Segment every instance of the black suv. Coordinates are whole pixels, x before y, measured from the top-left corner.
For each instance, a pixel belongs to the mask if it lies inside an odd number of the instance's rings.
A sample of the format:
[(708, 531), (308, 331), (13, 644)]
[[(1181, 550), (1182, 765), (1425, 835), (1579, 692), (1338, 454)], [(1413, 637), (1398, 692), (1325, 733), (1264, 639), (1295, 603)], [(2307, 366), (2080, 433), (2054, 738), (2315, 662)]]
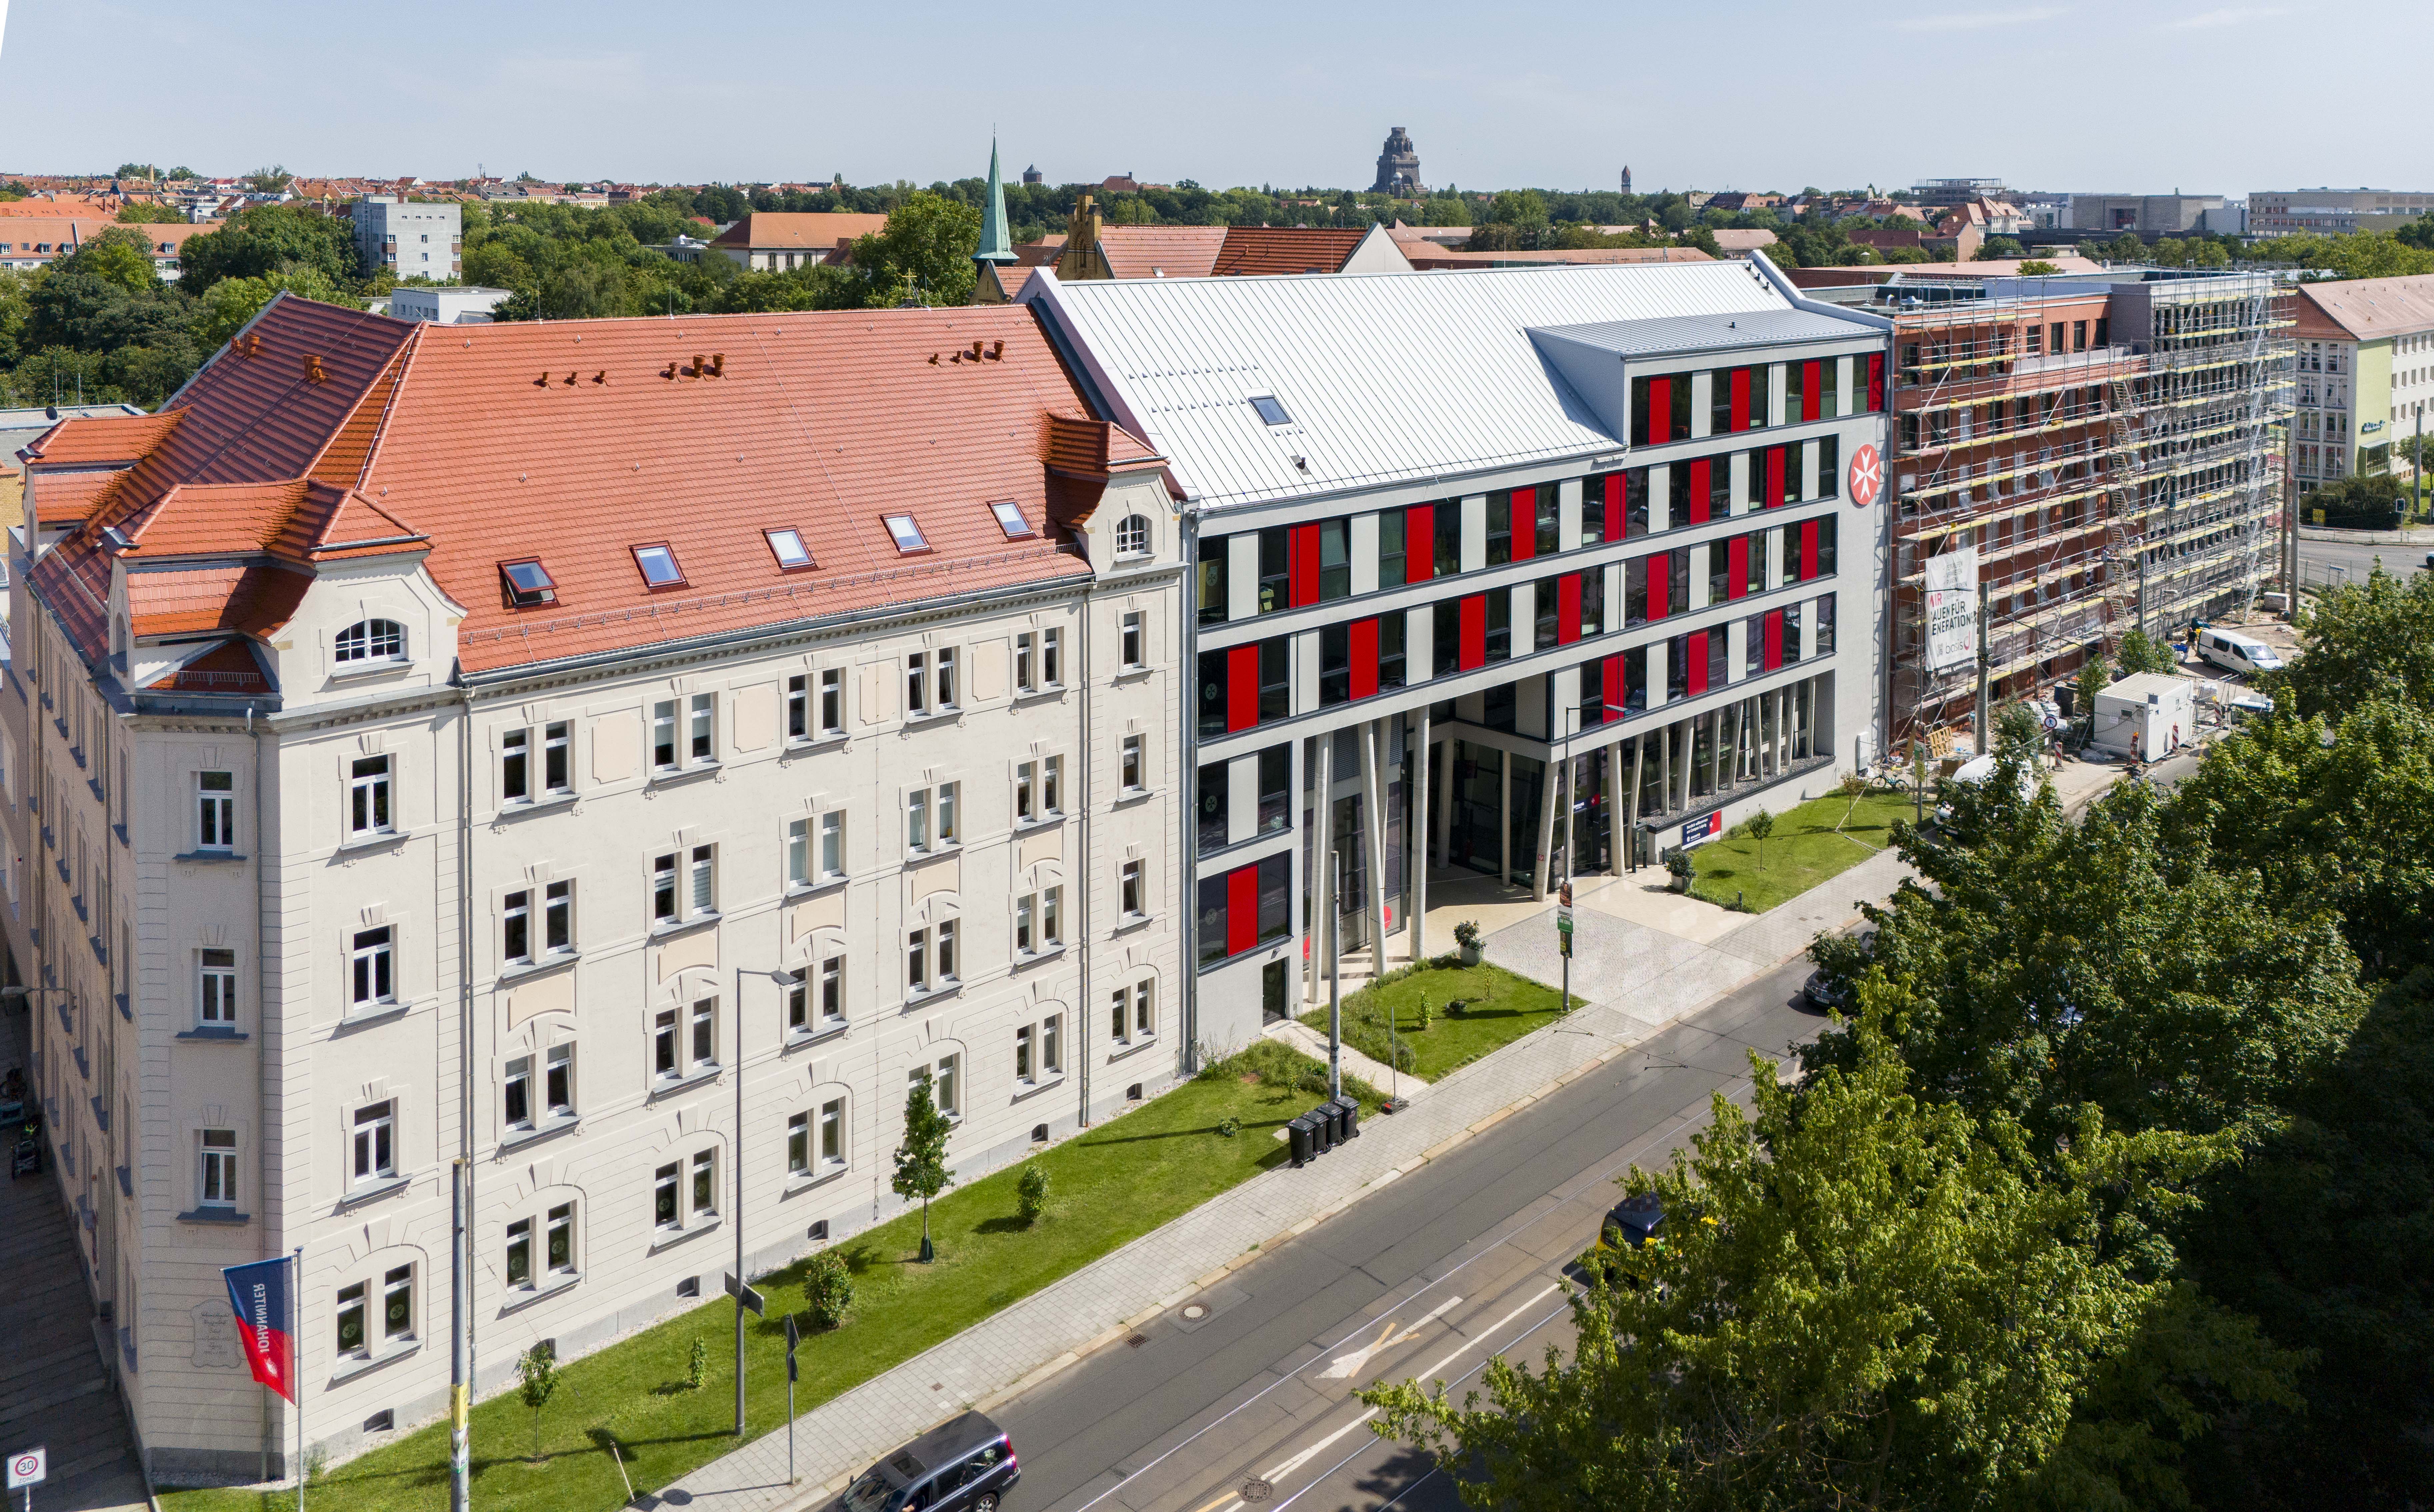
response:
[(1010, 1437), (986, 1415), (971, 1411), (934, 1430), (889, 1455), (854, 1481), (839, 1501), (843, 1512), (994, 1512), (1020, 1474)]

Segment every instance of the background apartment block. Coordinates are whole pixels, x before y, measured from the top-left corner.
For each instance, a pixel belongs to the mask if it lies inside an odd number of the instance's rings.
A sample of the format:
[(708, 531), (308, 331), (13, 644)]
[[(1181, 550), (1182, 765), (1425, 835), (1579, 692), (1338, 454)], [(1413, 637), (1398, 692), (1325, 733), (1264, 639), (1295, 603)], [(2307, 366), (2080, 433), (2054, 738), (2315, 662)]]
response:
[(2303, 496), (2329, 480), (2357, 473), (2391, 472), (2396, 453), (2405, 467), (2434, 402), (2434, 277), (2418, 276), (2299, 284), (2295, 292), (2296, 402), (2293, 440), (2296, 488)]
[(1946, 552), (1970, 551), (1986, 595), (1990, 669), (1996, 698), (2022, 696), (2065, 676), (2142, 621), (2151, 634), (2244, 604), (2278, 569), (2277, 528), (2290, 389), (2289, 296), (2264, 275), (2199, 275), (2132, 269), (2117, 275), (1939, 281), (1931, 294), (1899, 283), (1819, 292), (1891, 310), (1895, 323), (1891, 709), (1895, 739), (1929, 731), (1970, 712), (1978, 672), (1975, 662), (1934, 666), (1927, 643), (1927, 562)]
[(2338, 190), (2323, 189), (2250, 192), (2248, 232), (2259, 235), (2304, 234), (2348, 234), (2365, 231), (2394, 231), (2434, 210), (2434, 193), (2398, 192), (2374, 189)]
[(1196, 1038), (1215, 1046), (1243, 1040), (1324, 990), (1330, 935), (1373, 959), (1451, 948), (1413, 931), (1426, 910), (1427, 869), (1502, 877), (1541, 896), (1563, 871), (1621, 870), (1764, 802), (1777, 808), (1828, 785), (1876, 733), (1876, 638), (1885, 320), (1798, 301), (1766, 264), (1733, 263), (1255, 280), (1032, 281), (1024, 294), (1070, 346), (1105, 410), (1166, 455), (1183, 495), (1196, 601), (1185, 654), (1197, 670), (1191, 740)]
[(393, 196), (371, 195), (354, 201), (351, 210), (355, 239), (364, 268), (369, 273), (387, 268), (403, 280), (420, 276), (440, 283), (454, 283), (462, 274), (462, 207), (456, 202), (411, 202)]
[(2226, 211), (2224, 196), (2184, 195), (2176, 193), (2168, 195), (2127, 195), (2074, 194), (2069, 198), (2070, 226), (2076, 230), (2116, 232), (2126, 230), (2148, 235), (2186, 232), (2206, 228), (2205, 217)]
[(296, 1426), (241, 1368), (218, 1267), (303, 1247), (300, 1373), (313, 1443), (337, 1459), (442, 1412), (449, 1375), (451, 1161), (471, 1159), (468, 1289), (485, 1392), (540, 1338), (569, 1357), (717, 1294), (742, 1220), (755, 1274), (898, 1211), (886, 1182), (910, 1077), (928, 1073), (957, 1123), (950, 1158), (966, 1174), (995, 1167), (1174, 1080), (1183, 1062), (1174, 637), (1181, 580), (1178, 525), (1154, 453), (1088, 413), (1027, 311), (949, 310), (449, 327), (399, 322), (281, 297), (161, 415), (65, 421), (26, 453), (35, 533), (18, 541), (10, 690), (0, 695), (10, 952), (42, 988), (33, 1075), (98, 1294), (119, 1328), (120, 1381), (154, 1476), (179, 1483), (286, 1474)]

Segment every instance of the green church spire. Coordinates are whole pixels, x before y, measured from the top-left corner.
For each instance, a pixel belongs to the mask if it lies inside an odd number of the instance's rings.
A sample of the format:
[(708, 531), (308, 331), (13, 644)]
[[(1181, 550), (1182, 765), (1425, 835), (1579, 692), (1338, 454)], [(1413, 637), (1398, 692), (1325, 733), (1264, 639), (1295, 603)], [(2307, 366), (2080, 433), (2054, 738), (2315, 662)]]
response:
[(983, 224), (974, 258), (977, 263), (1013, 264), (1018, 260), (1011, 245), (997, 145), (993, 137)]

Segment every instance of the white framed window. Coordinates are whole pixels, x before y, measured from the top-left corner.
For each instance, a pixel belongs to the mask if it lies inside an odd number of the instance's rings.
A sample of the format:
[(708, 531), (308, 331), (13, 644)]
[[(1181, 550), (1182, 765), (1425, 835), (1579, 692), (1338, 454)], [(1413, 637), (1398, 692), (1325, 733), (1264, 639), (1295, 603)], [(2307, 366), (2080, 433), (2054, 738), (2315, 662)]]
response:
[(789, 821), (786, 833), (786, 881), (789, 886), (797, 887), (808, 885), (813, 879), (812, 863), (812, 820), (807, 817)]
[(1061, 921), (1062, 885), (1054, 885), (1041, 889), (1039, 921), (1040, 948), (1044, 951), (1062, 946)]
[(1062, 1027), (1062, 1014), (1053, 1014), (1044, 1018), (1040, 1025), (1039, 1038), (1039, 1057), (1043, 1075), (1050, 1077), (1060, 1075), (1063, 1071), (1061, 1056)]
[(409, 1340), (416, 1336), (414, 1299), (414, 1266), (409, 1264), (386, 1269), (383, 1281), (382, 1331), (384, 1346), (392, 1341)]
[(533, 1285), (533, 1221), (528, 1217), (511, 1220), (506, 1227), (505, 1280), (509, 1288), (527, 1289)]
[(393, 827), (391, 797), (391, 758), (386, 755), (352, 759), (350, 770), (349, 831), (351, 837), (389, 833)]
[(1015, 899), (1014, 947), (1017, 956), (1026, 956), (1037, 953), (1037, 900), (1036, 894), (1023, 894)]
[(1040, 630), (1040, 681), (1043, 688), (1055, 688), (1061, 686), (1061, 628), (1051, 627)]
[(694, 1070), (714, 1067), (718, 1064), (717, 1042), (718, 1000), (712, 997), (695, 1001), (691, 1006), (689, 1016), (689, 1056)]
[(959, 799), (960, 782), (945, 782), (932, 788), (915, 789), (906, 796), (906, 841), (908, 852), (918, 853), (947, 850), (960, 842)]
[(930, 712), (929, 694), (929, 660), (927, 652), (912, 652), (907, 655), (905, 668), (906, 711), (908, 715), (925, 715)]
[(701, 1149), (691, 1158), (690, 1216), (694, 1219), (713, 1217), (717, 1214), (718, 1187), (716, 1151)]
[(569, 880), (548, 883), (543, 889), (543, 922), (542, 948), (548, 955), (571, 954), (574, 948), (573, 913), (574, 907), (574, 882)]
[(1121, 558), (1146, 557), (1150, 551), (1150, 522), (1147, 516), (1136, 513), (1123, 517), (1118, 524), (1115, 538), (1116, 554)]
[(1017, 692), (1025, 693), (1036, 692), (1038, 686), (1037, 670), (1037, 640), (1036, 632), (1024, 631), (1017, 633), (1014, 639), (1014, 680)]
[(794, 675), (786, 680), (786, 697), (787, 739), (792, 742), (801, 742), (809, 739), (811, 709), (810, 679), (807, 675)]
[(1015, 818), (1018, 824), (1036, 822), (1041, 816), (1037, 800), (1037, 763), (1030, 761), (1019, 762), (1016, 768)]
[(553, 1120), (574, 1118), (576, 1114), (574, 1067), (575, 1048), (573, 1043), (552, 1046), (545, 1052), (542, 1097), (544, 1113)]
[(340, 631), (334, 644), (334, 660), (343, 667), (371, 663), (404, 660), (404, 635), (402, 626), (390, 619), (372, 619), (358, 622)]
[(842, 879), (846, 874), (845, 831), (846, 814), (840, 809), (820, 816), (818, 864), (818, 876), (823, 882)]
[(334, 1316), (336, 1350), (340, 1356), (356, 1358), (369, 1357), (369, 1342), (367, 1327), (367, 1305), (368, 1283), (356, 1282), (342, 1286), (335, 1292)]
[(1155, 1035), (1156, 1027), (1154, 980), (1144, 979), (1137, 983), (1133, 991), (1134, 1020), (1134, 1037), (1146, 1039)]
[(1109, 1038), (1112, 1042), (1127, 1043), (1132, 1037), (1129, 1029), (1130, 1018), (1130, 989), (1120, 986), (1112, 991), (1109, 1022)]
[(500, 789), (502, 800), (506, 802), (528, 802), (532, 796), (532, 765), (531, 731), (523, 728), (503, 731), (500, 765)]
[(1033, 1025), (1021, 1025), (1015, 1030), (1015, 1075), (1019, 1084), (1029, 1085), (1035, 1083), (1037, 1078), (1035, 1043), (1036, 1030)]
[(1145, 789), (1144, 736), (1137, 733), (1124, 736), (1120, 746), (1120, 780), (1122, 787), (1127, 793), (1140, 793)]
[(503, 1082), (503, 1124), (511, 1130), (530, 1130), (534, 1125), (532, 1061), (531, 1057), (519, 1057), (506, 1061)]
[(1120, 874), (1120, 903), (1123, 914), (1128, 919), (1139, 919), (1146, 915), (1145, 864), (1139, 860), (1129, 860), (1122, 864)]
[(529, 964), (533, 958), (531, 894), (529, 890), (516, 890), (505, 895), (503, 914), (503, 956), (508, 964)]
[(238, 1201), (239, 1182), (237, 1136), (232, 1129), (205, 1128), (198, 1131), (197, 1207), (232, 1210)]
[(1044, 757), (1040, 763), (1039, 803), (1042, 817), (1054, 817), (1061, 814), (1060, 793), (1063, 760), (1061, 755)]
[(1119, 641), (1120, 663), (1123, 670), (1138, 671), (1146, 666), (1146, 616), (1143, 610), (1128, 610), (1121, 616)]
[(822, 736), (836, 736), (844, 734), (844, 674), (841, 668), (825, 669), (820, 675), (819, 731)]
[(692, 847), (688, 867), (690, 883), (688, 906), (690, 917), (702, 917), (716, 913), (716, 848), (711, 844)]
[(669, 1008), (657, 1011), (654, 1019), (652, 1050), (654, 1077), (663, 1081), (679, 1078), (682, 1074), (680, 1034), (677, 1010)]
[(950, 918), (907, 933), (905, 950), (908, 993), (919, 994), (941, 989), (957, 982), (958, 921)]
[(396, 1002), (393, 930), (387, 925), (354, 933), (351, 944), (351, 1003), (356, 1010)]
[(652, 896), (652, 919), (655, 926), (673, 923), (682, 919), (681, 894), (679, 886), (680, 852), (669, 852), (658, 856), (653, 863)]
[(228, 1029), (235, 1027), (237, 1013), (237, 974), (234, 950), (204, 947), (198, 954), (198, 989), (197, 1021), (202, 1027)]
[(655, 1172), (653, 1194), (653, 1215), (655, 1227), (663, 1229), (680, 1228), (682, 1225), (680, 1199), (681, 1167), (675, 1162), (659, 1166)]
[(817, 1008), (821, 1029), (842, 1028), (848, 1021), (845, 995), (846, 957), (840, 954), (825, 957), (819, 962), (817, 986), (818, 999)]
[(554, 796), (572, 794), (573, 789), (572, 767), (572, 721), (553, 721), (543, 725), (541, 755), (541, 787), (544, 794)]
[(716, 696), (712, 694), (696, 694), (690, 697), (688, 714), (688, 760), (694, 765), (702, 765), (714, 761), (714, 738)]
[(811, 1115), (807, 1112), (790, 1115), (787, 1130), (787, 1169), (790, 1176), (800, 1177), (811, 1173), (812, 1143)]
[(934, 671), (935, 711), (941, 713), (951, 712), (957, 707), (956, 653), (954, 647), (940, 647), (934, 654)]
[(846, 1104), (843, 1098), (834, 1098), (822, 1103), (818, 1124), (818, 1159), (822, 1169), (842, 1169), (847, 1163), (845, 1131)]
[(673, 771), (680, 767), (677, 730), (677, 703), (674, 700), (660, 700), (653, 704), (653, 766), (659, 771)]
[(351, 1167), (353, 1184), (359, 1185), (393, 1177), (397, 1173), (395, 1155), (395, 1105), (393, 1100), (385, 1100), (357, 1108), (352, 1117)]
[(574, 1230), (575, 1204), (571, 1200), (547, 1209), (545, 1236), (545, 1262), (551, 1274), (557, 1276), (574, 1275), (578, 1269)]
[(235, 803), (232, 773), (226, 771), (203, 771), (197, 774), (197, 850), (211, 851), (231, 851), (236, 844), (234, 828)]
[(941, 1112), (951, 1118), (960, 1118), (960, 1057), (955, 1055), (946, 1055), (937, 1061), (933, 1085), (934, 1102)]

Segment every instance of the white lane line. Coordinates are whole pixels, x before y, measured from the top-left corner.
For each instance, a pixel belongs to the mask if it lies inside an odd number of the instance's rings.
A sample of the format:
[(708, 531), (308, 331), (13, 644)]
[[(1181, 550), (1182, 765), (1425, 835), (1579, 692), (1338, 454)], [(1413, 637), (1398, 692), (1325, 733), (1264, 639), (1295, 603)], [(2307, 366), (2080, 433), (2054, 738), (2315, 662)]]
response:
[(1371, 1407), (1330, 1435), (1265, 1472), (1262, 1478), (1272, 1484), (1288, 1475), (1349, 1434), (1362, 1427), (1377, 1415), (1377, 1409)]
[(1551, 1282), (1477, 1335), (1469, 1339), (1431, 1366), (1416, 1373), (1413, 1380), (1426, 1380), (1431, 1378), (1446, 1366), (1467, 1350), (1495, 1333), (1521, 1314), (1560, 1289), (1561, 1282)]
[(1411, 1340), (1424, 1328), (1459, 1305), (1464, 1298), (1453, 1297), (1441, 1303), (1432, 1311), (1398, 1333), (1395, 1333), (1396, 1321), (1391, 1315), (1386, 1319), (1377, 1339), (1368, 1345), (1335, 1357), (1327, 1369), (1318, 1374), (1317, 1379), (1331, 1381), (1349, 1380), (1362, 1372), (1373, 1357)]

